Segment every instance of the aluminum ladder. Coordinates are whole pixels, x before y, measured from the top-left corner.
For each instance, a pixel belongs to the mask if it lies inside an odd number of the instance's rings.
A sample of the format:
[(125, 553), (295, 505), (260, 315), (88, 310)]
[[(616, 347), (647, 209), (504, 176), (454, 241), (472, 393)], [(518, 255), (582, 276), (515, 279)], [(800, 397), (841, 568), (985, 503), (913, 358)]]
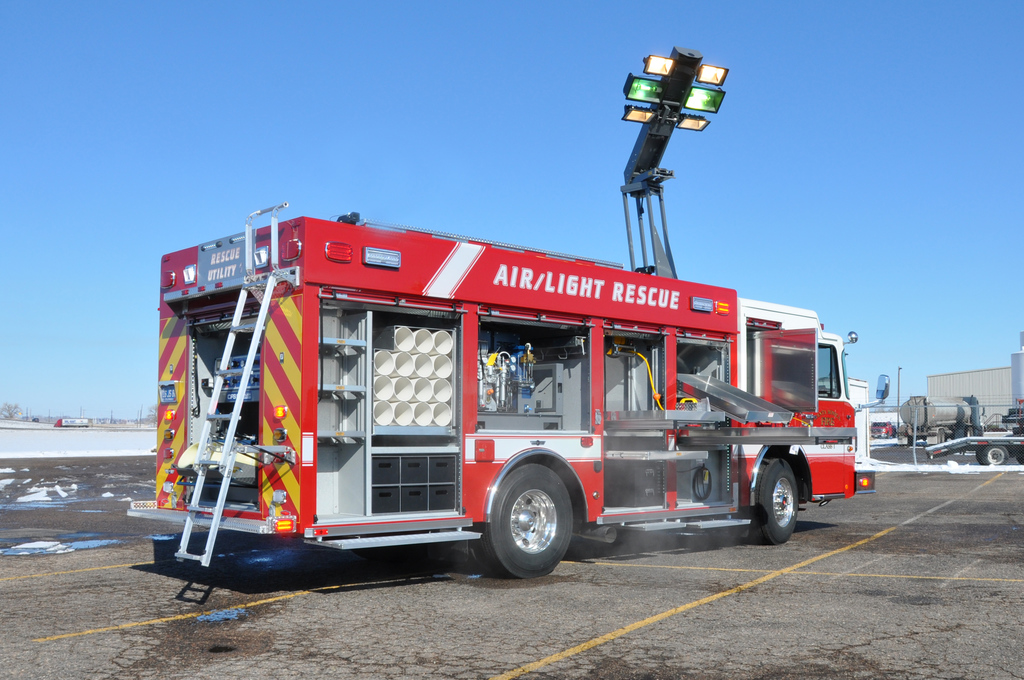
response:
[[(196, 459), (192, 465), (198, 470), (195, 485), (187, 508), (187, 514), (179, 548), (174, 556), (180, 560), (188, 559), (198, 561), (204, 566), (209, 566), (217, 536), (223, 520), (223, 514), (232, 477), (238, 447), (235, 436), (253, 369), (266, 325), (267, 316), (275, 287), (283, 281), (298, 285), (298, 268), (282, 270), (279, 266), (277, 213), (289, 204), (285, 203), (251, 213), (246, 222), (245, 240), (246, 248), (246, 273), (236, 306), (222, 356), (215, 372), (215, 380), (208, 409), (204, 415)], [(252, 223), (253, 218), (271, 212), (271, 271), (265, 274), (255, 274)], [(240, 376), (231, 414), (218, 413), (218, 406), (225, 379), (230, 376)], [(216, 503), (212, 506), (200, 504), (209, 473), (212, 468), (218, 468), (221, 478)], [(244, 363), (241, 367), (230, 367), (236, 339), (242, 333), (252, 333), (252, 339)], [(195, 525), (208, 523), (209, 528), (202, 553), (189, 553), (188, 548)], [(250, 295), (260, 303), (256, 322), (242, 324), (245, 307)], [(213, 448), (214, 440), (212, 435), (214, 424), (226, 421), (227, 425), (219, 457)]]

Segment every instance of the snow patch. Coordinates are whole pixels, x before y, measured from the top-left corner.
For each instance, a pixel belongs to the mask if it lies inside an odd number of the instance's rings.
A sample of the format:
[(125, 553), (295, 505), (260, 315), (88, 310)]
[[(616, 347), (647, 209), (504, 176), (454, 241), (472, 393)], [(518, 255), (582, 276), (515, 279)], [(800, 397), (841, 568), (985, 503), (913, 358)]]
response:
[(12, 474), (16, 471), (12, 468), (0, 468), (0, 474)]
[(33, 487), (28, 495), (17, 497), (16, 502), (21, 503), (29, 502), (50, 501), (47, 489), (39, 489)]
[(227, 609), (214, 611), (197, 617), (197, 621), (208, 622), (216, 622), (232, 620), (236, 620), (243, 616), (247, 616), (246, 610), (242, 609)]

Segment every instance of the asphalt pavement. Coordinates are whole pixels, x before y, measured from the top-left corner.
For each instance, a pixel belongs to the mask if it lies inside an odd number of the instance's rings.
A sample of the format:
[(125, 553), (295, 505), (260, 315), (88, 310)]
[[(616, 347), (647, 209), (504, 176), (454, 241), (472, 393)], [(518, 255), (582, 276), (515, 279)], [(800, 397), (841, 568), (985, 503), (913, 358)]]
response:
[[(295, 540), (222, 532), (212, 567), (174, 561), (178, 526), (126, 517), (127, 498), (152, 497), (153, 463), (149, 456), (99, 459), (0, 460), (0, 517), (0, 625), (5, 632), (0, 677), (71, 678), (591, 678), (660, 680), (670, 678), (1017, 678), (1024, 674), (1024, 636), (1019, 625), (1024, 595), (1024, 473), (1010, 469), (978, 468), (959, 475), (939, 471), (878, 473), (878, 493), (807, 508), (791, 541), (780, 547), (748, 545), (728, 535), (679, 536), (631, 535), (610, 546), (576, 539), (566, 560), (548, 577), (526, 581), (488, 578), (464, 552), (381, 562)], [(51, 489), (45, 501), (17, 501), (33, 488)]]

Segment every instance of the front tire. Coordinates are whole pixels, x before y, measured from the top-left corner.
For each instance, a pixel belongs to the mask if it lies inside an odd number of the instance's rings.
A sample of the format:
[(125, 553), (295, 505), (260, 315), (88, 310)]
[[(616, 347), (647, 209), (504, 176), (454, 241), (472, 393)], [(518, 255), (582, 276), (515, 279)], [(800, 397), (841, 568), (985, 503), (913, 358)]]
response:
[(528, 464), (513, 470), (501, 484), (494, 499), (491, 519), (480, 542), (484, 560), (495, 574), (508, 577), (532, 578), (549, 574), (561, 560), (569, 546), (572, 523), (572, 505), (567, 489), (557, 474), (542, 465)]
[(1008, 455), (1007, 447), (999, 445), (990, 445), (976, 451), (976, 458), (980, 465), (1001, 465), (1006, 462)]
[(779, 545), (788, 541), (794, 532), (795, 528), (799, 500), (795, 475), (787, 462), (781, 459), (774, 459), (763, 468), (757, 487), (754, 512), (756, 524), (755, 538), (760, 538), (762, 543), (768, 545)]

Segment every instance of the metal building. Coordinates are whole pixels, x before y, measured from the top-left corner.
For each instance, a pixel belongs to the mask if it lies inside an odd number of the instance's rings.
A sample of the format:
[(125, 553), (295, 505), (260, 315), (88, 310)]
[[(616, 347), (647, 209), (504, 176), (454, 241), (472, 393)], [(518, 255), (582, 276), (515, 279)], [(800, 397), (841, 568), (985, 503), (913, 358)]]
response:
[(1012, 404), (1011, 387), (1011, 368), (1007, 366), (997, 368), (939, 374), (927, 376), (927, 387), (928, 397), (961, 397), (972, 396), (977, 397), (980, 405), (985, 406), (988, 414), (996, 413), (1005, 414)]

